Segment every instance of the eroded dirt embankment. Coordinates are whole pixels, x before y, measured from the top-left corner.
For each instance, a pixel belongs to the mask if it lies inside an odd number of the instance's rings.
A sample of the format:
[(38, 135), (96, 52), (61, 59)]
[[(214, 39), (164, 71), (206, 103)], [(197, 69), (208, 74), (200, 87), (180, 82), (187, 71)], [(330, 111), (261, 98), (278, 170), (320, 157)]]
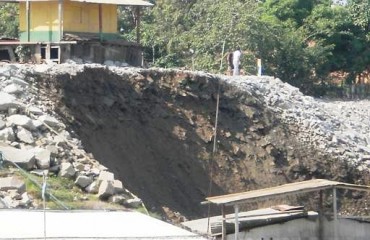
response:
[(338, 164), (331, 160), (330, 156), (296, 140), (294, 127), (283, 124), (255, 96), (237, 89), (221, 81), (220, 107), (217, 141), (218, 150), (211, 165), (209, 165), (213, 146), (213, 132), (215, 120), (217, 88), (219, 80), (216, 76), (179, 71), (144, 69), (133, 71), (112, 72), (104, 68), (87, 68), (75, 75), (62, 74), (38, 76), (38, 85), (48, 93), (50, 99), (56, 103), (56, 110), (69, 126), (80, 138), (87, 151), (92, 152), (95, 158), (112, 171), (118, 179), (122, 180), (125, 186), (141, 198), (150, 210), (160, 212), (166, 207), (189, 218), (205, 216), (208, 209), (200, 204), (209, 194), (210, 176), (212, 172), (212, 195), (242, 191), (281, 184), (292, 181), (319, 177), (339, 180), (348, 178), (347, 172), (353, 179), (361, 178), (356, 170), (344, 164)]

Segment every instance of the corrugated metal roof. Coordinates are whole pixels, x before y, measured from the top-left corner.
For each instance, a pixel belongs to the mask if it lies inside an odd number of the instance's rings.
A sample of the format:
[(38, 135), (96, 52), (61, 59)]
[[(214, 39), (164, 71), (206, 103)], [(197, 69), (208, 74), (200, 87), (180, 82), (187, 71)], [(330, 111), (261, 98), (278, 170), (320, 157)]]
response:
[[(70, 1), (81, 2), (92, 3), (111, 4), (119, 5), (134, 6), (153, 6), (153, 4), (149, 2), (142, 0), (72, 0)], [(0, 0), (0, 2), (15, 2), (13, 3), (20, 2), (26, 2), (27, 0)], [(30, 2), (34, 2), (53, 1), (58, 1), (56, 0), (28, 0)]]
[(93, 3), (110, 4), (122, 5), (133, 6), (153, 6), (153, 4), (149, 3), (149, 2), (141, 0), (72, 0), (70, 1), (80, 2)]
[(251, 202), (274, 197), (281, 196), (290, 195), (300, 193), (315, 191), (333, 188), (333, 187), (363, 191), (370, 191), (370, 186), (357, 185), (333, 181), (322, 179), (315, 179), (301, 182), (291, 183), (264, 189), (248, 191), (247, 192), (237, 193), (219, 196), (210, 197), (206, 198), (207, 202), (219, 205), (234, 205), (238, 203), (247, 202)]

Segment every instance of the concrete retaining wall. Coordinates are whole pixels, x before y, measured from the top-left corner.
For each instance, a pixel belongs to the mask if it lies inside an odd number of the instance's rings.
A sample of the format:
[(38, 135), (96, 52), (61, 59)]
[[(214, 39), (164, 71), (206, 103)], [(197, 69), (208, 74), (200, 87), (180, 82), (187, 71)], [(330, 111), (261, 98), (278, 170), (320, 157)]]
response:
[[(320, 240), (319, 235), (319, 223), (318, 219), (298, 219), (283, 223), (254, 228), (247, 231), (239, 232), (239, 240)], [(370, 236), (370, 222), (362, 222), (350, 219), (338, 219), (337, 238), (335, 238), (333, 221), (323, 220), (323, 236), (322, 240), (368, 240)], [(236, 235), (230, 234), (226, 236), (228, 240), (234, 240)]]

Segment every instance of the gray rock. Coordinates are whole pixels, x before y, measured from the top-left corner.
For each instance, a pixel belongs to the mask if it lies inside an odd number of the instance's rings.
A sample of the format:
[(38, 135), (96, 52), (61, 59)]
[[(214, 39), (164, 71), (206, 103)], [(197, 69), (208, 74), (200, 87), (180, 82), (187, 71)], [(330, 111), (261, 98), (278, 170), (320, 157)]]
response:
[(132, 199), (128, 199), (125, 201), (125, 205), (131, 208), (137, 208), (141, 206), (142, 204), (142, 200), (138, 198), (134, 198)]
[(0, 150), (3, 154), (5, 161), (13, 162), (14, 163), (18, 165), (22, 168), (28, 170), (30, 170), (34, 168), (35, 164), (35, 157), (33, 152), (29, 150), (19, 149), (13, 147), (7, 146), (1, 146), (0, 144)]
[(31, 150), (34, 152), (34, 153), (36, 161), (36, 164), (39, 169), (48, 169), (50, 166), (51, 156), (51, 152), (47, 149), (37, 147)]
[(0, 178), (0, 191), (16, 190), (17, 192), (22, 194), (23, 193), (25, 192), (26, 188), (24, 181), (14, 176), (10, 177)]
[(22, 77), (15, 76), (13, 77), (11, 77), (10, 80), (13, 84), (16, 84), (21, 86), (24, 87), (28, 86), (28, 83), (21, 78)]
[(7, 67), (1, 67), (0, 70), (0, 76), (5, 76), (10, 77), (11, 75), (11, 68)]
[(9, 107), (8, 110), (8, 114), (9, 116), (14, 115), (18, 113), (18, 108), (13, 107)]
[(42, 115), (44, 114), (42, 110), (41, 109), (34, 106), (30, 106), (26, 108), (26, 111), (34, 115)]
[(7, 206), (7, 201), (6, 203), (0, 196), (0, 209), (9, 208), (8, 204)]
[(20, 86), (16, 84), (11, 84), (7, 86), (2, 90), (5, 92), (11, 94), (18, 94), (22, 92), (23, 92), (23, 88)]
[(85, 171), (85, 165), (79, 162), (74, 162), (73, 164), (75, 169), (80, 172), (83, 171)]
[(119, 180), (114, 180), (113, 183), (115, 194), (117, 194), (124, 193), (125, 191), (125, 190), (121, 181)]
[(39, 120), (47, 125), (52, 128), (55, 129), (59, 130), (60, 129), (64, 129), (65, 127), (66, 126), (55, 118), (51, 116), (47, 115), (43, 115), (38, 118), (38, 120)]
[(98, 194), (99, 199), (106, 200), (111, 196), (114, 195), (114, 187), (112, 181), (103, 180), (100, 184)]
[(25, 115), (15, 114), (16, 115), (12, 115), (7, 118), (7, 125), (10, 126), (20, 126), (30, 130), (36, 129), (35, 128), (32, 121), (29, 117)]
[(101, 171), (99, 175), (98, 180), (103, 181), (114, 181), (114, 174), (110, 172), (106, 171)]
[(6, 125), (4, 121), (0, 119), (0, 130), (4, 129)]
[(89, 193), (95, 194), (98, 193), (99, 189), (99, 185), (97, 181), (95, 181), (93, 182), (85, 188), (85, 192), (86, 191)]
[(74, 177), (76, 173), (76, 171), (71, 163), (67, 162), (64, 162), (60, 164), (60, 167), (59, 176), (63, 177), (70, 178)]
[(109, 203), (110, 202), (123, 205), (125, 203), (126, 199), (124, 196), (120, 195), (113, 195), (115, 196), (111, 196), (109, 199)]
[(16, 134), (17, 138), (22, 142), (29, 144), (30, 144), (34, 143), (34, 139), (31, 132), (26, 129), (22, 127), (18, 126), (17, 128), (18, 130)]
[(23, 106), (22, 104), (17, 101), (15, 97), (9, 94), (4, 92), (0, 92), (0, 111), (5, 111), (9, 109), (7, 108), (22, 108)]
[(84, 175), (80, 175), (76, 178), (75, 183), (76, 185), (82, 188), (85, 188), (91, 184), (92, 184), (93, 180), (92, 178)]
[(7, 190), (8, 195), (14, 200), (21, 200), (22, 197), (21, 196), (18, 191), (19, 190), (14, 189), (11, 189)]
[(43, 122), (42, 122), (38, 120), (32, 120), (32, 123), (35, 129), (46, 129), (46, 127)]
[(28, 207), (32, 202), (32, 201), (27, 192), (24, 192), (21, 196), (21, 200), (19, 202), (19, 206), (24, 207)]
[(7, 128), (0, 130), (0, 141), (14, 141), (15, 139), (15, 135), (13, 129), (9, 127), (10, 128)]
[(56, 157), (58, 154), (58, 149), (57, 147), (52, 145), (49, 145), (44, 148), (47, 149), (49, 152), (50, 150), (51, 156), (52, 157)]

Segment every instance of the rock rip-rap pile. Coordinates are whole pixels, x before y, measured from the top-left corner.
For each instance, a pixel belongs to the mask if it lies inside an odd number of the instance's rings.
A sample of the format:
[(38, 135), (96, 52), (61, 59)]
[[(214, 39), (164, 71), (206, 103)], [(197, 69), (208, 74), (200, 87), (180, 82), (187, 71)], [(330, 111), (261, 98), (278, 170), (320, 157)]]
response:
[[(69, 132), (64, 125), (50, 108), (53, 104), (50, 100), (42, 98), (37, 89), (33, 84), (32, 72), (49, 70), (53, 66), (44, 65), (26, 68), (20, 65), (7, 65), (0, 67), (0, 142), (1, 166), (2, 170), (10, 168), (28, 172), (41, 176), (55, 175), (65, 178), (73, 179), (75, 184), (87, 194), (97, 194), (100, 199), (121, 204), (130, 207), (136, 207), (141, 204), (141, 200), (124, 188), (122, 182), (114, 178), (114, 174), (94, 159), (93, 155), (85, 152), (80, 141), (72, 136), (74, 132)], [(32, 196), (27, 193), (24, 180), (10, 171), (3, 171), (0, 180), (0, 204), (4, 208), (16, 208), (23, 207), (28, 208), (37, 207), (32, 200)]]

